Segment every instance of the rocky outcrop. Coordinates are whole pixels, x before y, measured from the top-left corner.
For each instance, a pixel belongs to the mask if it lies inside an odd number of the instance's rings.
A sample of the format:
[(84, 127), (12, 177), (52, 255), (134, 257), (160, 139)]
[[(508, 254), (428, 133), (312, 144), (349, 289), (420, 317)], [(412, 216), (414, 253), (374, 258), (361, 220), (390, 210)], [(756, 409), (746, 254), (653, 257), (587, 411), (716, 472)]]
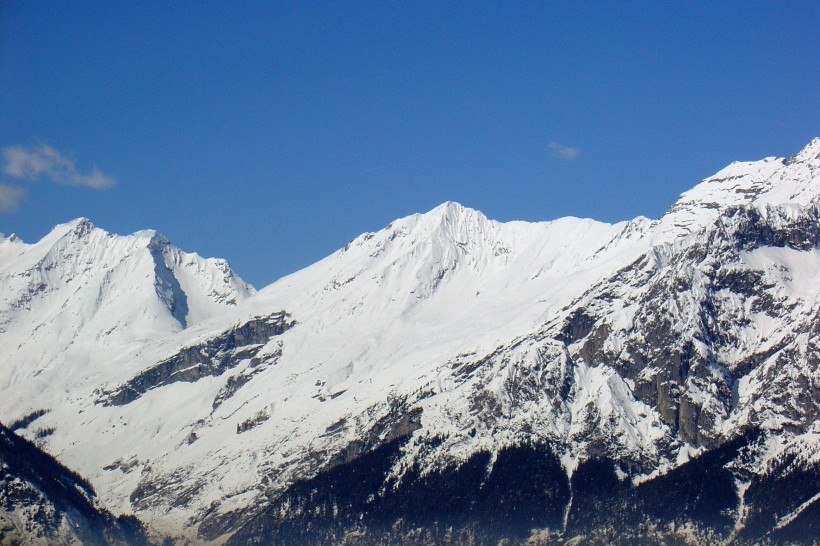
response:
[(149, 390), (176, 382), (194, 382), (203, 377), (220, 375), (226, 371), (238, 365), (241, 360), (254, 358), (262, 346), (274, 337), (280, 335), (296, 324), (285, 311), (253, 319), (231, 329), (219, 336), (197, 345), (184, 348), (174, 356), (160, 362), (155, 366), (141, 373), (123, 385), (110, 392), (103, 393), (97, 402), (106, 405), (124, 405), (134, 401)]
[[(749, 206), (733, 207), (704, 233), (690, 239), (679, 248), (656, 249), (660, 257), (650, 256), (604, 281), (579, 300), (563, 323), (549, 334), (571, 345), (572, 356), (591, 364), (604, 363), (616, 369), (621, 376), (633, 383), (637, 399), (655, 408), (683, 442), (699, 447), (713, 448), (722, 442), (719, 426), (735, 409), (738, 381), (757, 370), (764, 374), (764, 363), (776, 358), (793, 366), (811, 368), (812, 351), (804, 345), (815, 325), (813, 320), (798, 319), (789, 335), (764, 346), (745, 340), (758, 335), (754, 327), (760, 315), (787, 322), (801, 301), (786, 299), (785, 283), (792, 281), (787, 272), (757, 269), (744, 263), (750, 253), (763, 248), (808, 252), (820, 247), (820, 221), (815, 207), (804, 210), (770, 207), (764, 210)], [(802, 383), (789, 380), (790, 386), (785, 392), (813, 401), (817, 397), (810, 381)], [(804, 431), (816, 412), (810, 402), (790, 416)], [(632, 311), (627, 326), (616, 327), (614, 319), (626, 305)]]

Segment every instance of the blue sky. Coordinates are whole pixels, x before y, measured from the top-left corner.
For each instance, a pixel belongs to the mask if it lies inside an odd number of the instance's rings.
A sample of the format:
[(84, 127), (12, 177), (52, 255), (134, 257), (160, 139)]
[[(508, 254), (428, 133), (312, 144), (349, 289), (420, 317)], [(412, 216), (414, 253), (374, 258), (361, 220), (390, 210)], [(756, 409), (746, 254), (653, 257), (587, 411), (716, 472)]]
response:
[(115, 234), (154, 227), (186, 251), (227, 258), (240, 275), (259, 287), (322, 258), (360, 233), (379, 229), (394, 219), (453, 200), (500, 220), (547, 220), (570, 215), (615, 222), (639, 215), (658, 217), (680, 193), (731, 161), (790, 155), (820, 134), (820, 5), (816, 2), (223, 2), (28, 2), (0, 0), (0, 219), (0, 230), (33, 242), (57, 224), (82, 215)]

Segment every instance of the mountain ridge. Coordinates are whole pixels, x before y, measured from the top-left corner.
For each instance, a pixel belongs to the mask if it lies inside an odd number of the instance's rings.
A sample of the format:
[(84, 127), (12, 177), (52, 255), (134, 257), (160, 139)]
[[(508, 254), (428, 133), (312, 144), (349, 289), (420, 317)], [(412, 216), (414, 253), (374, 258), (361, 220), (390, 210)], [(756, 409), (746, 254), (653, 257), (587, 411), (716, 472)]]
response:
[[(642, 218), (611, 224), (569, 217), (548, 222), (497, 222), (452, 201), (394, 222), (378, 232), (362, 234), (337, 252), (252, 294), (226, 270), (167, 247), (154, 231), (137, 232), (144, 260), (135, 262), (153, 280), (140, 292), (162, 311), (163, 325), (150, 341), (136, 336), (110, 346), (104, 357), (73, 349), (72, 374), (57, 374), (48, 353), (31, 353), (23, 342), (13, 356), (22, 363), (1, 368), (0, 384), (11, 396), (0, 402), (0, 420), (10, 421), (44, 409), (37, 426), (55, 429), (41, 443), (60, 460), (91, 480), (105, 505), (116, 514), (134, 514), (151, 524), (154, 535), (221, 542), (233, 536), (289, 543), (283, 530), (309, 523), (284, 500), (309, 509), (311, 491), (318, 491), (351, 519), (339, 529), (328, 516), (310, 521), (316, 543), (331, 543), (360, 530), (365, 544), (396, 541), (390, 526), (419, 509), (400, 499), (441, 490), (433, 484), (459, 484), (465, 502), (478, 502), (483, 467), (495, 491), (515, 509), (536, 501), (507, 492), (492, 472), (516, 480), (509, 469), (530, 460), (553, 499), (547, 519), (520, 520), (508, 533), (535, 533), (548, 544), (575, 530), (594, 535), (624, 523), (597, 517), (602, 528), (587, 528), (578, 523), (595, 506), (575, 495), (593, 474), (611, 485), (611, 502), (650, 506), (661, 483), (714, 477), (722, 504), (686, 512), (691, 521), (670, 513), (652, 513), (660, 537), (677, 538), (676, 524), (695, 524), (697, 541), (745, 537), (749, 514), (769, 514), (758, 493), (764, 483), (787, 484), (798, 470), (769, 475), (783, 458), (797, 457), (807, 477), (799, 499), (778, 498), (780, 515), (743, 540), (754, 541), (789, 526), (781, 514), (805, 514), (816, 505), (818, 461), (806, 455), (818, 445), (820, 284), (820, 138), (791, 158), (733, 164), (684, 193), (658, 221)], [(15, 272), (0, 249), (0, 276), (42, 279), (18, 316), (12, 303), (0, 310), (25, 332), (26, 305), (35, 310), (63, 286), (53, 272), (82, 252), (56, 253), (55, 269), (31, 259)], [(483, 528), (479, 512), (441, 511), (467, 542), (494, 543), (496, 530)], [(365, 471), (358, 462), (370, 458), (374, 469), (360, 498), (345, 498), (325, 487)], [(200, 276), (201, 267), (229, 296), (187, 321), (195, 302), (214, 302), (207, 284), (182, 284)], [(66, 229), (94, 235), (102, 242), (115, 239), (80, 219)], [(436, 544), (436, 526), (422, 517), (425, 541)], [(12, 347), (24, 334), (0, 331), (0, 339)], [(190, 278), (179, 273), (189, 262), (197, 267)], [(27, 376), (35, 365), (43, 379)], [(94, 447), (76, 440), (94, 437)], [(355, 520), (373, 523), (359, 530)]]

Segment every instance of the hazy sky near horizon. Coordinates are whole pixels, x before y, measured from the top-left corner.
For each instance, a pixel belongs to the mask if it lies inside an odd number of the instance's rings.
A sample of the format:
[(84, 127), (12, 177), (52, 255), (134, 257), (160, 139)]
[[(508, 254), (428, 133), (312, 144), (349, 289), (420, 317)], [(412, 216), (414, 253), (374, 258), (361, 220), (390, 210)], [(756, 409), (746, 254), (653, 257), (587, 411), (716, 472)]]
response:
[(362, 232), (378, 230), (393, 220), (453, 200), (498, 220), (547, 220), (569, 215), (614, 222), (638, 216), (658, 217), (683, 191), (732, 161), (793, 154), (820, 133), (820, 5), (816, 2), (237, 2), (0, 1), (0, 231), (34, 243), (54, 225), (82, 215), (108, 231), (123, 234), (146, 228), (157, 229), (185, 251), (226, 258), (242, 277), (259, 287), (324, 257)]

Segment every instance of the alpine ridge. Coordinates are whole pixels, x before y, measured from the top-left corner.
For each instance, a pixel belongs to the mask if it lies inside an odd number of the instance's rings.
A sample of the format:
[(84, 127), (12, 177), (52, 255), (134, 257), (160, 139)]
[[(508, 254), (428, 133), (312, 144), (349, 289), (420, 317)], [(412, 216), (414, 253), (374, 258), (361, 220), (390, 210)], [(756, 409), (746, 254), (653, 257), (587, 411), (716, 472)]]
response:
[[(657, 221), (641, 217), (614, 225), (576, 217), (536, 223), (496, 221), (451, 201), (358, 237), (325, 259), (255, 292), (223, 262), (182, 252), (155, 231), (113, 236), (82, 218), (58, 227), (31, 246), (13, 237), (0, 239), (0, 421), (92, 484), (99, 505), (115, 516), (135, 516), (152, 540), (197, 544), (595, 544), (655, 542), (683, 544), (814, 544), (820, 541), (820, 191), (820, 138), (793, 156), (732, 164), (685, 192)], [(62, 532), (33, 521), (26, 532), (40, 537)], [(14, 540), (30, 540), (17, 525)]]

